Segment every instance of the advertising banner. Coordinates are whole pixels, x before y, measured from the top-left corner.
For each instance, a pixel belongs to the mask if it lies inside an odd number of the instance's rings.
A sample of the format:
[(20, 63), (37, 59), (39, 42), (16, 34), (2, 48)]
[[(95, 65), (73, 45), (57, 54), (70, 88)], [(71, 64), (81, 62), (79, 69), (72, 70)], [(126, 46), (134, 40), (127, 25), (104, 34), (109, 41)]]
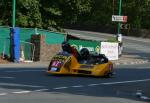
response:
[(118, 60), (119, 56), (118, 58), (118, 43), (110, 42), (101, 42), (101, 54), (105, 54), (108, 58), (110, 60)]
[(73, 46), (79, 51), (83, 48), (87, 48), (90, 52), (93, 52), (100, 53), (100, 42), (95, 41), (81, 40), (69, 40), (69, 43)]

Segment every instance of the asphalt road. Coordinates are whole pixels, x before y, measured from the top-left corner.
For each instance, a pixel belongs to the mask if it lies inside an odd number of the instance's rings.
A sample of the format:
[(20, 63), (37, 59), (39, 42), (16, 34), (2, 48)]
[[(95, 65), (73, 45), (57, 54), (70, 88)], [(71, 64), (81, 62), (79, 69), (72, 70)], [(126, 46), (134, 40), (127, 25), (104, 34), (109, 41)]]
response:
[(146, 67), (144, 68), (138, 67), (140, 68), (134, 68), (132, 67), (128, 68), (122, 67), (117, 69), (116, 68), (116, 73), (115, 77), (111, 78), (99, 78), (80, 76), (55, 76), (51, 75), (47, 76), (45, 73), (45, 68), (1, 68), (0, 71), (0, 102), (3, 103), (26, 103), (24, 102), (33, 103), (49, 103), (47, 102), (51, 101), (54, 103), (64, 103), (62, 102), (71, 103), (69, 102), (78, 103), (83, 103), (87, 102), (92, 103), (90, 102), (98, 103), (96, 102), (110, 103), (114, 102), (119, 103), (132, 103), (136, 102), (137, 103), (142, 103), (143, 101), (148, 102), (149, 100), (145, 100), (140, 97), (139, 98), (136, 94), (138, 90), (142, 90), (142, 96), (149, 97), (150, 97), (150, 74), (150, 68)]
[[(52, 75), (46, 76), (46, 67), (34, 67), (30, 68), (30, 66), (22, 68), (14, 66), (10, 67), (6, 65), (6, 66), (0, 67), (0, 103), (145, 103), (150, 102), (150, 65), (148, 62), (147, 64), (137, 65), (122, 65), (116, 66), (116, 75), (112, 78), (100, 78), (81, 76), (56, 76)], [(150, 51), (146, 51), (150, 49), (148, 44), (149, 42), (142, 41), (137, 39), (133, 40), (127, 38), (127, 44), (124, 45), (125, 49), (125, 52), (143, 56), (148, 57), (144, 59), (149, 59), (148, 56), (150, 57)], [(97, 37), (102, 38), (98, 33)]]

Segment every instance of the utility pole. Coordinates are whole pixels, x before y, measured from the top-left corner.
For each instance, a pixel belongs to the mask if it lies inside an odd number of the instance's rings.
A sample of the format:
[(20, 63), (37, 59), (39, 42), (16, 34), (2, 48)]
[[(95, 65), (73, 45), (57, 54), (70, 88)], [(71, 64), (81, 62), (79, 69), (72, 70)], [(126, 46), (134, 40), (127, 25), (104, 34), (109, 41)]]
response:
[(12, 8), (13, 6), (12, 10), (13, 9), (12, 22), (12, 27), (14, 28), (15, 27), (16, 19), (16, 0), (13, 0), (13, 4)]
[[(119, 0), (119, 13), (118, 11), (119, 17), (121, 15), (122, 7), (122, 0)], [(120, 24), (122, 23), (118, 22), (118, 34), (120, 34)]]
[(115, 0), (113, 0), (113, 16), (115, 13)]

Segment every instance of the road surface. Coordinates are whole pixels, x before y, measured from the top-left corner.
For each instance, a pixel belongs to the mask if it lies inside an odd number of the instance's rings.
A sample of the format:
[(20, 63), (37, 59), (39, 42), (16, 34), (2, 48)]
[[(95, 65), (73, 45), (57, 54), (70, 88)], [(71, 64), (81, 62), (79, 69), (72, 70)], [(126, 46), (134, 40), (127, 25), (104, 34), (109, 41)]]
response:
[[(0, 66), (0, 103), (57, 103), (112, 103), (145, 103), (150, 102), (150, 62), (145, 64), (127, 65), (116, 65), (115, 68), (116, 75), (112, 78), (99, 78), (83, 76), (62, 76), (46, 75), (46, 66), (42, 66), (42, 63), (35, 66), (30, 65), (26, 67), (20, 65), (18, 66), (10, 64), (5, 64), (7, 65)], [(150, 50), (149, 45), (150, 43), (145, 40), (137, 39), (133, 39), (126, 37), (124, 45), (125, 52), (134, 55), (138, 55), (144, 59), (149, 60), (150, 54)], [(98, 38), (108, 38), (98, 33), (93, 34)], [(75, 31), (84, 36), (86, 32)]]

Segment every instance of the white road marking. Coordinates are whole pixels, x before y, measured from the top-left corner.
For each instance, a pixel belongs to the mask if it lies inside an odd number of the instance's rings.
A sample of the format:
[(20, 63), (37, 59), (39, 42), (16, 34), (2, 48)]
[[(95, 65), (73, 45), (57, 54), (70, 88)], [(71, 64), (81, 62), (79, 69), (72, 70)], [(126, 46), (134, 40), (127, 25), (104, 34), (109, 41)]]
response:
[(89, 84), (86, 86), (93, 86), (104, 85), (108, 85), (121, 84), (134, 83), (143, 82), (150, 81), (150, 79), (145, 79), (141, 80), (136, 80), (128, 81), (114, 82), (103, 83), (93, 84)]
[(10, 86), (18, 86), (27, 87), (31, 87), (36, 88), (43, 87), (45, 86), (40, 86), (30, 85), (18, 84), (14, 84), (4, 83), (0, 83), (0, 86), (7, 86), (5, 85)]
[(9, 93), (0, 93), (0, 96), (4, 96), (8, 94)]
[(59, 87), (55, 88), (52, 88), (56, 90), (61, 89), (65, 89), (70, 87)]
[(100, 84), (103, 85), (107, 85), (120, 84), (132, 83), (143, 82), (150, 81), (150, 79), (144, 79), (142, 80), (135, 80), (127, 81), (115, 82), (102, 83)]
[(0, 77), (0, 79), (14, 79), (16, 77)]
[(11, 93), (18, 94), (29, 93), (33, 91), (19, 91), (17, 92), (13, 92)]
[(33, 91), (37, 92), (40, 92), (50, 90), (48, 89), (40, 89), (36, 90)]
[(70, 86), (76, 88), (85, 87), (82, 85), (78, 85), (74, 86)]
[[(100, 86), (105, 85), (110, 85), (121, 84), (134, 83), (143, 82), (150, 81), (150, 79), (144, 79), (140, 80), (135, 80), (127, 81), (113, 82), (99, 83), (95, 84), (81, 85), (76, 85), (67, 87), (63, 87), (51, 88), (55, 90), (65, 89), (72, 88), (72, 87), (75, 88), (83, 87), (88, 86), (96, 86), (100, 85), (98, 86), (102, 85)], [(39, 90), (28, 91), (24, 91), (10, 92), (13, 94), (24, 94), (34, 92), (40, 92), (49, 90), (51, 89), (37, 89)], [(7, 95), (9, 94), (7, 93), (0, 93), (0, 96)]]
[(144, 100), (150, 100), (150, 98), (146, 96), (141, 96), (140, 98)]
[(132, 64), (136, 64), (133, 62), (129, 63)]
[(37, 72), (46, 71), (44, 70), (15, 70), (11, 71), (4, 71), (9, 73), (13, 72), (11, 73), (15, 72), (17, 73), (20, 72)]
[(89, 86), (96, 86), (101, 84), (88, 84), (90, 85), (86, 85)]

